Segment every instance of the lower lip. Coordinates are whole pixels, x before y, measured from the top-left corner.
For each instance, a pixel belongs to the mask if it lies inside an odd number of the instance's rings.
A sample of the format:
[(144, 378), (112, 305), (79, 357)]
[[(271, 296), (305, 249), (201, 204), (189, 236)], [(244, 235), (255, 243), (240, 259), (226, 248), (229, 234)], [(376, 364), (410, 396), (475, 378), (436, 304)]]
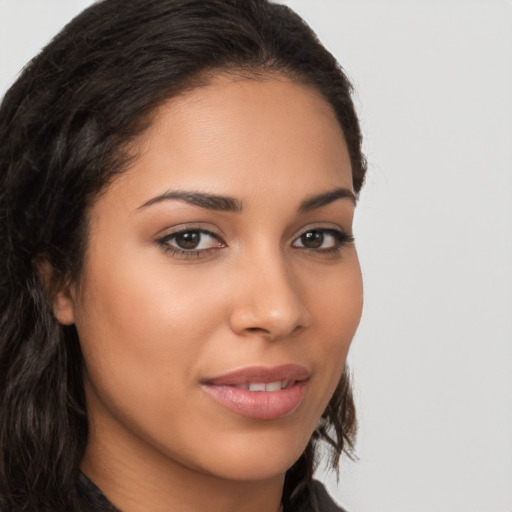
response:
[(307, 381), (298, 381), (293, 385), (285, 389), (277, 391), (250, 391), (231, 386), (227, 386), (204, 384), (203, 389), (207, 392), (218, 402), (234, 412), (251, 419), (268, 420), (279, 418), (293, 413), (300, 405), (304, 397), (307, 386)]

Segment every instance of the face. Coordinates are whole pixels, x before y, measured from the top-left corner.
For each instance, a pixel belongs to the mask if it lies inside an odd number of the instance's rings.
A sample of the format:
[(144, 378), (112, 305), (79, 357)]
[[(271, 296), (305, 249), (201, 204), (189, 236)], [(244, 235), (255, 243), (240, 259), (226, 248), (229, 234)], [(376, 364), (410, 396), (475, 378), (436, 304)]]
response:
[(209, 84), (170, 101), (159, 109), (152, 124), (137, 143), (137, 157), (132, 166), (102, 193), (90, 210), (90, 237), (80, 284), (72, 288), (56, 314), (60, 322), (76, 324), (86, 365), (86, 393), (91, 429), (88, 451), (150, 467), (182, 468), (227, 479), (256, 480), (284, 474), (303, 451), (342, 374), (349, 345), (360, 319), (362, 300), (360, 268), (352, 239), (353, 199), (350, 161), (341, 129), (327, 102), (314, 90), (279, 77), (257, 80), (218, 77)]

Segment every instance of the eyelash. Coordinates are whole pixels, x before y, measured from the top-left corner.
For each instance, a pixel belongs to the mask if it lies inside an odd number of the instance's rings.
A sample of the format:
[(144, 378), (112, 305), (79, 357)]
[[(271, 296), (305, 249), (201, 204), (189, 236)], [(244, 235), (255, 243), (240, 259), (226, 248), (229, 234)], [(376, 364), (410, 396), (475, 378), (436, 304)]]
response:
[[(199, 258), (209, 256), (212, 252), (227, 246), (218, 235), (208, 230), (191, 228), (187, 228), (169, 234), (156, 240), (156, 243), (163, 249), (164, 253), (169, 253), (174, 257), (186, 259), (187, 258)], [(337, 254), (346, 246), (354, 243), (354, 238), (352, 234), (348, 234), (341, 230), (329, 228), (312, 228), (303, 232), (293, 240), (292, 246), (309, 252), (328, 256)], [(170, 242), (180, 235), (185, 235), (188, 234), (197, 234), (210, 237), (218, 242), (218, 246), (201, 249), (188, 249), (171, 246)], [(323, 236), (331, 236), (334, 240), (334, 246), (326, 248), (313, 248), (293, 245), (303, 237), (312, 233), (320, 234)]]
[[(292, 245), (295, 247), (301, 248), (310, 252), (319, 253), (326, 255), (334, 255), (340, 252), (345, 247), (350, 244), (354, 243), (354, 238), (352, 234), (348, 234), (341, 230), (329, 228), (313, 228), (305, 231), (295, 239)], [(324, 248), (312, 248), (301, 246), (295, 246), (294, 244), (305, 236), (312, 233), (321, 234), (325, 239), (325, 235), (333, 237), (334, 243), (332, 247)]]
[[(185, 228), (167, 235), (157, 240), (157, 244), (161, 246), (165, 253), (170, 253), (173, 257), (182, 258), (193, 258), (206, 257), (219, 248), (226, 247), (226, 245), (217, 234), (207, 230), (198, 228)], [(220, 244), (216, 247), (201, 249), (188, 249), (170, 246), (170, 242), (181, 235), (192, 234), (199, 234), (201, 237), (205, 235), (217, 241)]]

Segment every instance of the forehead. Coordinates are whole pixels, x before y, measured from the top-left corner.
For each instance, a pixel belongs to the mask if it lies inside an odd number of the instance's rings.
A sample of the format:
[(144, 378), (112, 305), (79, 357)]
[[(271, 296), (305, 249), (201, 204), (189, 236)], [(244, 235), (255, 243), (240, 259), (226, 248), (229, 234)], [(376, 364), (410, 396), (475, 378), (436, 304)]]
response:
[(155, 112), (151, 124), (135, 143), (136, 156), (132, 165), (119, 181), (119, 186), (131, 182), (140, 202), (167, 188), (203, 190), (209, 192), (249, 198), (258, 188), (267, 187), (269, 196), (275, 191), (291, 193), (295, 187), (316, 187), (319, 192), (338, 186), (352, 189), (352, 175), (350, 161), (342, 130), (332, 108), (319, 92), (312, 87), (295, 82), (278, 75), (258, 79), (223, 76), (216, 77), (205, 86), (196, 88), (166, 102)]

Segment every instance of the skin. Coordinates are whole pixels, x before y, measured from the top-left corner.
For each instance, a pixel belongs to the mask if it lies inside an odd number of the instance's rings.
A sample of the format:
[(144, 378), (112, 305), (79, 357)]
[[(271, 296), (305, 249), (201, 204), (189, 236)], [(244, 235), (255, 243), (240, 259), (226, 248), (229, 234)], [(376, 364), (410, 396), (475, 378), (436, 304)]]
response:
[[(302, 234), (321, 229), (351, 232), (355, 202), (346, 196), (302, 212), (298, 207), (308, 198), (340, 188), (352, 191), (351, 165), (342, 131), (329, 105), (314, 89), (275, 75), (257, 80), (218, 76), (207, 85), (170, 100), (158, 110), (151, 125), (137, 143), (137, 159), (97, 199), (90, 211), (90, 238), (80, 282), (59, 291), (54, 314), (62, 324), (77, 324), (87, 371), (86, 394), (91, 431), (82, 469), (123, 512), (142, 511), (243, 511), (274, 512), (279, 511), (284, 474), (303, 451), (340, 378), (362, 309), (362, 283), (356, 249), (349, 239), (338, 242), (329, 230), (319, 248), (304, 247)], [(306, 394), (297, 410), (271, 421), (246, 418), (216, 402), (201, 386), (202, 379), (253, 365), (271, 366), (290, 363), (299, 364), (311, 371)], [(178, 199), (154, 200), (170, 190), (203, 192), (237, 199), (242, 211), (216, 211)], [(211, 231), (213, 236), (203, 236), (197, 253), (174, 253), (179, 239), (172, 237), (173, 231), (193, 228)]]

